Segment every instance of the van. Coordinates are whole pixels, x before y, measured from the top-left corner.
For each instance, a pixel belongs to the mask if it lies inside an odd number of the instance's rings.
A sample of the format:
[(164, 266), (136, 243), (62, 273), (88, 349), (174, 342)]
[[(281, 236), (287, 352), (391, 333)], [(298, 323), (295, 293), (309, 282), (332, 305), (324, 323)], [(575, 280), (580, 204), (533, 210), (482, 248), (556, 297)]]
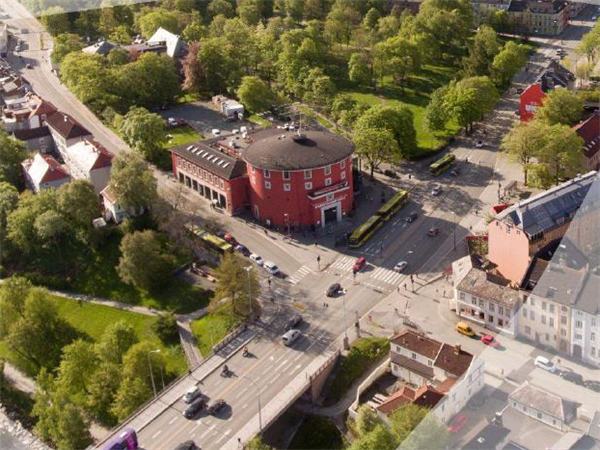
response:
[(294, 342), (300, 338), (302, 334), (300, 330), (294, 329), (290, 329), (292, 330), (287, 331), (282, 337), (283, 344), (286, 346), (291, 346)]
[(270, 261), (265, 261), (264, 263), (264, 267), (270, 274), (274, 276), (278, 276), (280, 272), (279, 269), (276, 264)]
[(459, 322), (456, 326), (456, 331), (466, 336), (471, 337), (475, 336), (475, 334), (471, 327), (466, 323), (464, 322)]
[(535, 366), (552, 373), (555, 373), (557, 369), (555, 365), (548, 359), (542, 356), (537, 356), (534, 362)]

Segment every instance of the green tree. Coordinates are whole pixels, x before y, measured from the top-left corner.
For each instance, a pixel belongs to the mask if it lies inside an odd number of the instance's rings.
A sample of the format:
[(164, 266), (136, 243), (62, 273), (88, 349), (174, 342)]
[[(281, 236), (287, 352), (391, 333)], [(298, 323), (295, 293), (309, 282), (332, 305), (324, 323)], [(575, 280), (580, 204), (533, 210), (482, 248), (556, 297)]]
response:
[(165, 343), (172, 343), (177, 342), (179, 338), (179, 334), (178, 329), (177, 320), (175, 316), (172, 312), (168, 312), (159, 315), (156, 321), (152, 326), (153, 332)]
[(114, 158), (112, 162), (111, 174), (109, 184), (119, 203), (126, 210), (140, 211), (149, 207), (154, 203), (157, 197), (157, 184), (155, 179), (147, 164), (141, 157), (134, 153), (124, 153)]
[(238, 97), (243, 105), (250, 111), (255, 113), (259, 113), (267, 110), (271, 107), (271, 103), (275, 100), (275, 95), (267, 84), (258, 77), (254, 76), (247, 76), (242, 78), (241, 84), (237, 91)]
[(122, 320), (109, 325), (103, 333), (100, 340), (96, 346), (96, 351), (99, 357), (105, 362), (113, 364), (121, 364), (124, 356), (131, 347), (139, 342), (137, 335), (134, 329), (128, 324)]
[(508, 86), (512, 78), (525, 64), (527, 60), (527, 51), (525, 47), (517, 44), (512, 41), (508, 41), (504, 46), (500, 52), (495, 57), (492, 64), (492, 71), (495, 81), (501, 86)]
[(248, 316), (250, 312), (249, 301), (249, 286), (251, 291), (253, 302), (253, 310), (254, 314), (259, 313), (259, 305), (256, 299), (260, 294), (260, 286), (256, 272), (251, 268), (250, 275), (246, 272), (244, 263), (235, 254), (225, 254), (217, 271), (217, 286), (213, 300), (213, 305), (217, 305), (220, 300), (227, 299), (232, 302), (233, 313), (244, 316)]
[(350, 447), (350, 450), (392, 450), (396, 449), (398, 445), (398, 441), (394, 435), (386, 425), (378, 424), (371, 432), (367, 433), (354, 441)]
[(248, 442), (246, 448), (249, 450), (274, 450), (273, 447), (272, 447), (268, 445), (263, 442), (260, 436), (257, 436)]
[(331, 103), (336, 93), (336, 87), (330, 77), (324, 74), (323, 70), (320, 68), (315, 68), (310, 70), (304, 81), (304, 99), (309, 102), (319, 105), (327, 105)]
[(143, 37), (147, 39), (149, 38), (161, 27), (175, 34), (180, 34), (183, 28), (183, 24), (180, 22), (180, 18), (175, 12), (167, 10), (163, 8), (150, 9), (147, 13), (139, 17), (138, 21), (139, 27)]
[(81, 239), (88, 242), (93, 231), (92, 221), (100, 215), (98, 211), (98, 196), (95, 191), (94, 187), (88, 180), (81, 179), (65, 184), (58, 189), (57, 203), (59, 212), (72, 227), (78, 232)]
[(364, 404), (358, 407), (356, 421), (355, 419), (356, 430), (360, 436), (362, 436), (373, 431), (376, 426), (382, 423), (377, 414), (370, 405)]
[(119, 131), (127, 143), (136, 151), (150, 161), (156, 161), (164, 151), (162, 146), (166, 141), (166, 127), (164, 119), (157, 115), (141, 107), (132, 107), (126, 115)]
[(416, 148), (416, 133), (412, 111), (406, 105), (390, 106), (375, 105), (368, 110), (357, 120), (356, 127), (357, 130), (361, 128), (386, 130), (391, 132), (399, 148), (399, 156), (406, 159)]
[(207, 11), (208, 19), (212, 21), (213, 18), (219, 15), (221, 15), (227, 18), (231, 18), (235, 16), (235, 11), (233, 5), (229, 2), (225, 0), (212, 0), (207, 7)]
[[(134, 345), (128, 350), (123, 359), (122, 373), (124, 379), (140, 379), (150, 388), (152, 388), (152, 378), (158, 390), (162, 378), (166, 369), (166, 361), (163, 355), (159, 352), (149, 353), (156, 350), (155, 345), (147, 340)], [(150, 372), (150, 366), (152, 369), (152, 375)], [(149, 358), (151, 361), (149, 364)]]
[(117, 420), (111, 409), (112, 405), (115, 400), (121, 381), (121, 367), (115, 363), (107, 362), (102, 362), (90, 376), (88, 386), (88, 393), (86, 403), (86, 409), (100, 422), (109, 426), (116, 424)]
[(48, 32), (54, 36), (64, 33), (68, 33), (71, 29), (71, 24), (68, 15), (62, 7), (58, 6), (51, 6), (44, 11), (41, 16), (41, 21)]
[(211, 38), (202, 41), (197, 56), (198, 63), (202, 70), (203, 78), (200, 91), (204, 91), (213, 94), (221, 93), (227, 91), (228, 82), (234, 65), (229, 56), (222, 40), (218, 38)]
[(10, 183), (3, 181), (0, 184), (0, 242), (7, 243), (4, 239), (6, 235), (7, 220), (8, 216), (12, 211), (16, 210), (18, 206), (19, 196), (17, 189)]
[(357, 101), (353, 99), (350, 95), (346, 94), (338, 94), (335, 98), (332, 103), (331, 109), (331, 113), (335, 120), (339, 120), (343, 112), (351, 110), (356, 107)]
[(490, 27), (486, 25), (482, 25), (478, 30), (474, 37), (472, 42), (469, 46), (469, 53), (467, 57), (463, 58), (463, 69), (466, 76), (479, 76), (490, 75), (492, 62), (494, 61), (496, 56), (500, 51), (500, 45), (498, 41), (496, 32)]
[(404, 90), (405, 84), (409, 76), (414, 74), (419, 70), (421, 62), (421, 56), (419, 47), (416, 43), (398, 36), (389, 39), (377, 45), (374, 59), (375, 69), (382, 79), (386, 75), (391, 75), (395, 83)]
[(62, 259), (60, 244), (66, 238), (69, 233), (69, 227), (64, 217), (54, 210), (47, 210), (36, 218), (34, 224), (35, 233), (44, 247), (55, 250), (60, 260)]
[(130, 31), (128, 26), (124, 25), (118, 25), (109, 35), (109, 40), (116, 43), (124, 45), (130, 44), (132, 40)]
[(123, 281), (138, 288), (149, 291), (157, 288), (163, 285), (167, 281), (174, 266), (173, 257), (164, 252), (160, 241), (157, 234), (151, 230), (138, 231), (125, 235), (122, 240), (120, 245), (121, 255), (117, 269), (118, 274)]
[(577, 54), (585, 56), (591, 63), (595, 63), (597, 58), (600, 51), (600, 29), (596, 26), (590, 31), (584, 35), (579, 43), (576, 48), (576, 52)]
[(555, 89), (548, 92), (542, 101), (542, 106), (537, 109), (536, 114), (536, 118), (550, 125), (560, 124), (572, 126), (579, 122), (583, 113), (584, 102), (583, 98), (572, 92), (566, 89)]
[(424, 122), (428, 130), (432, 132), (444, 130), (447, 122), (451, 118), (446, 107), (445, 98), (448, 91), (448, 86), (442, 86), (434, 91), (431, 96), (428, 104), (425, 110)]
[(378, 35), (382, 40), (386, 40), (393, 37), (397, 35), (400, 29), (401, 25), (400, 20), (396, 17), (392, 15), (387, 16), (383, 17), (378, 21), (377, 30)]
[(372, 85), (373, 79), (373, 62), (368, 54), (360, 52), (352, 54), (348, 63), (349, 75), (350, 80), (361, 85)]
[(376, 30), (380, 19), (381, 19), (381, 15), (380, 11), (375, 8), (371, 8), (364, 17), (363, 22), (363, 26), (370, 31)]
[(237, 10), (238, 15), (242, 21), (246, 24), (250, 26), (256, 26), (260, 22), (261, 18), (261, 9), (258, 0), (239, 0)]
[(391, 131), (380, 128), (373, 128), (363, 125), (357, 125), (353, 140), (356, 148), (356, 154), (367, 161), (371, 171), (370, 175), (372, 181), (374, 178), (374, 171), (381, 163), (386, 162), (392, 163), (397, 162), (400, 158), (400, 149)]
[(115, 399), (111, 408), (112, 414), (118, 418), (116, 419), (120, 422), (124, 420), (129, 416), (142, 404), (152, 396), (152, 390), (141, 378), (125, 378), (118, 389)]
[(27, 157), (28, 153), (25, 147), (24, 143), (14, 138), (0, 128), (0, 182), (7, 182), (18, 188), (23, 185), (22, 171), (23, 171), (21, 164)]
[[(399, 426), (402, 422), (405, 425), (395, 428), (406, 436), (402, 441), (401, 450), (418, 450), (422, 449), (435, 450), (441, 450), (449, 448), (450, 438), (447, 425), (441, 422), (430, 410), (419, 407), (420, 411), (414, 411), (414, 407), (404, 411), (403, 407), (396, 412), (396, 419), (393, 414), (391, 421)], [(414, 418), (425, 415), (418, 423)], [(412, 429), (407, 428), (412, 425), (414, 425)], [(415, 405), (406, 405), (413, 407)]]
[(25, 302), (33, 286), (26, 278), (13, 276), (3, 280), (0, 290), (0, 310), (3, 312), (0, 315), (0, 340), (4, 339), (8, 334), (14, 323), (19, 319), (25, 317)]
[(425, 417), (429, 414), (430, 410), (413, 404), (407, 404), (393, 412), (390, 418), (390, 426), (392, 431), (398, 438), (399, 442), (403, 442), (417, 427)]
[(185, 41), (189, 43), (199, 41), (207, 36), (208, 32), (205, 26), (197, 22), (193, 22), (186, 26), (182, 33), (182, 36)]
[(84, 47), (83, 43), (81, 39), (77, 34), (71, 33), (65, 33), (57, 35), (54, 39), (54, 43), (51, 56), (52, 62), (59, 65), (66, 55), (70, 53), (80, 51)]
[(94, 348), (94, 344), (90, 342), (79, 339), (63, 348), (63, 353), (59, 368), (58, 367), (57, 385), (62, 388), (64, 392), (68, 392), (77, 404), (82, 405), (85, 403), (86, 395), (89, 395), (89, 385), (92, 377), (100, 362)]
[[(549, 127), (546, 137), (546, 144), (541, 150), (537, 156), (538, 163), (545, 166), (549, 174), (551, 175), (555, 185), (558, 185), (560, 181), (573, 177), (584, 169), (584, 167), (581, 153), (584, 143), (583, 139), (569, 126), (561, 124), (557, 124)], [(541, 187), (548, 188), (551, 186), (545, 184)]]
[(111, 50), (108, 55), (108, 62), (111, 67), (121, 66), (126, 64), (130, 62), (130, 57), (129, 53), (125, 50), (118, 47)]
[(488, 77), (470, 77), (451, 85), (445, 96), (445, 107), (453, 117), (455, 117), (459, 125), (464, 126), (468, 133), (472, 132), (474, 122), (481, 120), (484, 114), (492, 110), (499, 97), (498, 93), (495, 87)]

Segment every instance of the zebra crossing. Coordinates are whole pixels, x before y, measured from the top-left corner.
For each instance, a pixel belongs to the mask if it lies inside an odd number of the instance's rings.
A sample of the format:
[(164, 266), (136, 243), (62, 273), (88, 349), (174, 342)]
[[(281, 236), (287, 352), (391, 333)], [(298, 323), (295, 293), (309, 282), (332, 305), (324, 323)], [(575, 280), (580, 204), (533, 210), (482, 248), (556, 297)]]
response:
[(288, 276), (288, 281), (293, 285), (294, 285), (298, 283), (306, 276), (313, 273), (313, 272), (310, 268), (306, 266), (302, 266), (292, 275)]
[[(400, 281), (404, 275), (391, 269), (382, 267), (377, 267), (358, 276), (365, 277), (391, 285), (396, 286)], [(356, 260), (356, 258), (345, 256), (339, 258), (330, 265), (326, 271), (330, 273), (333, 272), (352, 272), (352, 268)]]
[(344, 256), (342, 257), (337, 259), (329, 266), (328, 270), (329, 272), (329, 269), (334, 269), (342, 271), (346, 271), (351, 272), (354, 264), (356, 260), (356, 258), (348, 257), (349, 256)]
[(403, 274), (390, 269), (382, 268), (380, 267), (375, 270), (370, 276), (375, 279), (381, 281), (385, 283), (394, 285), (399, 282), (403, 275)]

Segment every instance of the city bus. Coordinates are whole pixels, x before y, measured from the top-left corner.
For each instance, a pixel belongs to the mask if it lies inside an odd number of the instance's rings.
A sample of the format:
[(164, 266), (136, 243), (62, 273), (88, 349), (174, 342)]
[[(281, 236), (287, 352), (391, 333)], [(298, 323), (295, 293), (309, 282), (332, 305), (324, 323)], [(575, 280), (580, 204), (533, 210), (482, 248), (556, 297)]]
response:
[(135, 430), (131, 428), (124, 428), (118, 435), (109, 441), (107, 445), (103, 447), (103, 450), (137, 450), (139, 447), (137, 436)]
[(454, 154), (450, 153), (432, 163), (429, 167), (430, 172), (436, 176), (440, 175), (442, 173), (447, 170), (453, 165), (456, 158)]
[(409, 202), (409, 195), (407, 191), (399, 191), (386, 203), (375, 213), (383, 219), (383, 221), (387, 221), (397, 212), (405, 205)]
[(233, 252), (233, 246), (227, 242), (223, 239), (197, 226), (190, 225), (186, 225), (186, 228), (195, 236), (202, 240), (202, 241), (209, 249), (213, 250), (222, 255), (226, 253), (230, 253)]
[(349, 248), (358, 248), (364, 244), (384, 223), (384, 221), (380, 215), (374, 215), (368, 220), (353, 231), (349, 239)]

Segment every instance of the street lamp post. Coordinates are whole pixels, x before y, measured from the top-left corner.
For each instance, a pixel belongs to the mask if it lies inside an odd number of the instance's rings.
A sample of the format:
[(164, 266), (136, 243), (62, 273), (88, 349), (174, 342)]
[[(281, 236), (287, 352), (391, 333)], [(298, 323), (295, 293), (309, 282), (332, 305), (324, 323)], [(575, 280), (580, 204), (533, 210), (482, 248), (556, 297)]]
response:
[(349, 341), (347, 333), (347, 325), (346, 310), (345, 295), (342, 296), (343, 302), (343, 312), (344, 328), (343, 349), (346, 350), (349, 348)]
[(249, 299), (249, 311), (250, 321), (253, 322), (253, 307), (252, 303), (251, 282), (251, 272), (252, 266), (248, 266), (244, 268), (247, 272), (248, 276), (248, 287), (249, 293), (248, 291)]
[(456, 218), (456, 214), (453, 210), (452, 212), (453, 216), (453, 248), (454, 252), (456, 249), (456, 225), (457, 227)]
[(245, 375), (240, 375), (242, 379), (243, 378), (251, 382), (255, 387), (257, 391), (258, 412), (259, 420), (259, 434), (263, 435), (262, 434), (262, 419), (261, 410), (260, 389), (256, 382), (247, 376)]
[[(152, 386), (155, 398), (157, 397), (157, 393), (153, 375), (152, 367), (151, 363), (150, 354), (155, 353), (160, 353), (160, 349), (156, 349), (147, 353), (147, 357), (149, 365), (149, 368)], [(164, 387), (164, 378), (163, 380), (163, 389)], [(162, 376), (162, 368), (161, 370), (161, 378)]]

